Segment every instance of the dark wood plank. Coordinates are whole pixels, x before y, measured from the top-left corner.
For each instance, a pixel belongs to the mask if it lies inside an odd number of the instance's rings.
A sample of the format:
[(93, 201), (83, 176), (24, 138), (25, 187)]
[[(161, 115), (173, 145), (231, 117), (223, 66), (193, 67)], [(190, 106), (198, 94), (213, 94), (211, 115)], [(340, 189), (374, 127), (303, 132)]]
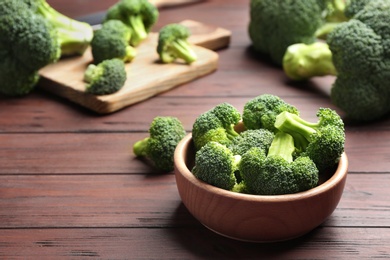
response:
[[(173, 174), (147, 175), (100, 175), (96, 175), (22, 176), (0, 176), (0, 228), (21, 228), (83, 227), (93, 228), (110, 227), (121, 228), (125, 227), (166, 228), (186, 226), (191, 227), (198, 224), (182, 204), (176, 187), (175, 179)], [(369, 174), (350, 174), (340, 204), (333, 214), (323, 225), (337, 227), (390, 227), (390, 219), (388, 199), (388, 184), (390, 180), (390, 174)]]
[(135, 228), (113, 229), (43, 229), (21, 230), (3, 230), (0, 239), (0, 257), (4, 258), (63, 259), (85, 259), (89, 258), (106, 259), (366, 259), (379, 258), (386, 259), (390, 257), (390, 247), (388, 243), (390, 239), (390, 234), (386, 228), (325, 228), (317, 229), (305, 236), (291, 241), (271, 244), (265, 244), (247, 243), (228, 239), (215, 234), (203, 227), (187, 229), (174, 228), (170, 229), (141, 229)]
[[(132, 151), (132, 147), (135, 142), (148, 136), (148, 132), (136, 133), (102, 133), (98, 134), (72, 133), (0, 134), (1, 147), (0, 152), (0, 174), (117, 174), (141, 174), (155, 171), (146, 162), (135, 157)], [(388, 131), (347, 131), (345, 150), (349, 159), (349, 172), (355, 172), (381, 173), (390, 171), (390, 139), (386, 138)]]

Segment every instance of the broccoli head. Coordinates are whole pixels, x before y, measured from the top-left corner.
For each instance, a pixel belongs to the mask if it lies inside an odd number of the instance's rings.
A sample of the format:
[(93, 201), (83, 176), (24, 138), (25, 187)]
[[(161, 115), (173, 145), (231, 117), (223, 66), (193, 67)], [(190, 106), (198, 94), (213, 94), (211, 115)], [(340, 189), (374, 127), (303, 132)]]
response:
[(299, 114), (298, 110), (293, 106), (287, 103), (279, 97), (274, 95), (268, 94), (263, 94), (248, 101), (244, 106), (242, 118), (244, 124), (247, 129), (258, 129), (263, 128), (275, 132), (276, 130), (274, 125), (276, 116), (282, 112), (287, 111), (294, 114)]
[(234, 107), (227, 103), (222, 103), (209, 110), (197, 117), (193, 125), (192, 132), (194, 144), (196, 149), (198, 150), (207, 143), (211, 141), (218, 142), (225, 145), (229, 145), (234, 138), (239, 135), (235, 130), (233, 126), (237, 125), (241, 118), (239, 111)]
[(186, 132), (180, 120), (175, 117), (164, 117), (158, 116), (153, 119), (149, 129), (149, 136), (137, 142), (133, 146), (133, 151), (136, 156), (143, 157), (149, 159), (156, 168), (156, 169), (167, 172), (174, 170), (174, 152), (177, 145), (186, 134)]
[(160, 29), (159, 34), (157, 52), (159, 54), (160, 60), (164, 63), (170, 63), (174, 61), (178, 58), (183, 59), (187, 63), (191, 63), (195, 61), (197, 57), (191, 46), (187, 40), (190, 35), (189, 30), (184, 26), (180, 24), (169, 24)]
[(337, 164), (344, 150), (345, 137), (344, 124), (341, 118), (334, 110), (327, 108), (320, 108), (317, 113), (318, 121), (314, 123), (309, 122), (294, 114), (287, 112), (283, 112), (277, 116), (275, 123), (275, 127), (282, 132), (290, 134), (294, 139), (295, 146), (299, 153), (307, 156), (311, 158), (321, 172), (333, 167)]
[(96, 31), (92, 40), (91, 45), (93, 58), (95, 63), (97, 64), (105, 60), (116, 58), (123, 60), (125, 62), (131, 62), (136, 55), (136, 49), (129, 44), (131, 37), (131, 31), (124, 23), (119, 20), (109, 20), (102, 24), (102, 28)]
[(155, 5), (154, 5), (147, 0), (120, 0), (119, 2), (109, 8), (106, 15), (105, 20), (120, 20), (131, 29), (132, 36), (130, 42), (131, 46), (137, 46), (145, 39), (146, 39), (150, 30), (157, 20), (159, 15), (159, 12)]
[(250, 12), (249, 35), (253, 45), (254, 50), (270, 56), (271, 60), (277, 65), (281, 65), (284, 54), (288, 46), (297, 43), (304, 43), (308, 44), (312, 43), (316, 40), (315, 35), (316, 31), (324, 24), (323, 12), (325, 5), (318, 0), (251, 0), (250, 7)]
[(232, 151), (225, 146), (217, 142), (209, 142), (196, 152), (195, 159), (195, 165), (192, 170), (194, 176), (203, 181), (214, 186), (227, 190), (232, 190), (237, 184), (236, 176), (235, 174), (238, 169), (238, 165), (242, 156), (232, 154)]
[(61, 53), (59, 40), (55, 28), (44, 18), (36, 14), (23, 2), (11, 0), (5, 0), (0, 3), (0, 33), (2, 36), (0, 39), (0, 83), (1, 81), (0, 93), (9, 96), (17, 96), (24, 95), (32, 91), (39, 79), (38, 71), (43, 67), (58, 60)]
[(313, 161), (308, 156), (300, 156), (294, 160), (293, 155), (295, 150), (293, 136), (282, 132), (278, 132), (275, 137), (269, 149), (268, 153), (257, 147), (253, 147), (242, 156), (239, 166), (239, 171), (243, 182), (244, 182), (249, 193), (260, 195), (272, 195), (289, 194), (307, 190), (314, 187), (318, 184), (319, 177), (319, 173)]
[(97, 95), (102, 95), (111, 94), (117, 91), (123, 87), (125, 82), (127, 78), (124, 62), (118, 59), (113, 59), (109, 60), (105, 60), (97, 65), (91, 63), (87, 68), (84, 74), (84, 80), (87, 84), (86, 85), (86, 92)]
[(239, 136), (235, 137), (232, 141), (229, 147), (234, 154), (242, 155), (252, 147), (257, 147), (267, 152), (272, 142), (274, 137), (274, 133), (268, 130), (261, 128), (263, 129), (251, 129), (241, 132)]

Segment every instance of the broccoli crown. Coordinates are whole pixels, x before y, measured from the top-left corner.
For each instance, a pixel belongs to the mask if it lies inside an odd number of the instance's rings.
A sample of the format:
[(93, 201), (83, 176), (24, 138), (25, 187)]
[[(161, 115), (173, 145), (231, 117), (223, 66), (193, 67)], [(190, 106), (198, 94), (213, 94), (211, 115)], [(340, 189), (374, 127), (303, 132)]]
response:
[(163, 117), (159, 116), (154, 118), (150, 126), (149, 131), (149, 136), (135, 143), (133, 147), (134, 154), (141, 157), (145, 157), (151, 160), (156, 169), (167, 172), (174, 170), (174, 152), (177, 145), (185, 135), (186, 133), (183, 126), (181, 122), (178, 118), (174, 117)]
[(89, 45), (93, 37), (93, 30), (91, 26), (87, 23), (78, 21), (67, 16), (59, 12), (53, 8), (44, 0), (22, 0), (34, 13), (42, 17), (46, 20), (56, 29), (58, 34), (57, 37), (60, 43), (61, 47), (61, 56), (75, 55), (79, 55), (83, 54)]
[(194, 62), (197, 58), (196, 54), (191, 46), (187, 40), (190, 35), (189, 30), (184, 25), (173, 23), (175, 24), (169, 24), (161, 28), (159, 35), (157, 48), (157, 52), (160, 56), (160, 60), (165, 63), (170, 63), (174, 61), (178, 58), (183, 59), (186, 63), (190, 63)]
[(227, 103), (222, 103), (209, 110), (197, 117), (193, 125), (192, 132), (194, 144), (197, 150), (198, 150), (208, 142), (213, 141), (218, 142), (225, 145), (229, 145), (232, 139), (239, 135), (234, 128), (238, 123), (241, 118), (241, 116), (237, 109), (231, 105)]
[(105, 20), (109, 20), (113, 19), (120, 20), (130, 28), (132, 33), (132, 37), (129, 43), (133, 46), (138, 46), (143, 40), (147, 38), (148, 33), (157, 20), (159, 15), (158, 9), (152, 4), (146, 0), (120, 0), (119, 2), (109, 8), (106, 15)]
[(287, 103), (279, 97), (274, 95), (268, 94), (263, 94), (258, 96), (253, 99), (248, 101), (244, 106), (242, 117), (244, 125), (248, 129), (258, 129), (263, 128), (275, 132), (276, 130), (274, 125), (275, 121), (277, 115), (284, 111), (287, 111), (294, 114), (299, 114), (298, 110), (293, 106)]
[(231, 143), (229, 147), (234, 154), (242, 155), (241, 156), (251, 148), (256, 146), (265, 152), (267, 152), (272, 142), (274, 137), (274, 133), (268, 130), (264, 129), (250, 129), (240, 133), (240, 135), (234, 138)]
[(97, 65), (93, 64), (89, 65), (84, 74), (84, 79), (87, 84), (86, 87), (86, 92), (97, 95), (102, 95), (111, 94), (117, 91), (123, 87), (127, 77), (124, 62), (118, 59), (113, 59), (109, 60), (105, 60)]
[(295, 43), (304, 43), (309, 44), (315, 42), (315, 31), (325, 22), (322, 13), (325, 5), (318, 0), (251, 0), (250, 7), (250, 12), (249, 35), (255, 50), (270, 56), (271, 60), (278, 65), (282, 64), (283, 57), (287, 47)]
[(136, 54), (136, 49), (129, 45), (130, 40), (131, 36), (131, 31), (124, 23), (119, 20), (110, 20), (103, 23), (102, 28), (96, 31), (92, 40), (91, 45), (93, 58), (95, 65), (105, 60), (116, 58), (123, 60), (124, 62), (128, 62), (132, 61)]
[(378, 119), (382, 117), (390, 112), (390, 107), (387, 105), (390, 101), (390, 89), (387, 84), (390, 79), (390, 13), (390, 1), (370, 1), (358, 12), (354, 15), (353, 19), (339, 25), (329, 34), (327, 41), (333, 56), (333, 62), (338, 74), (338, 78), (333, 85), (331, 96), (333, 103), (345, 111), (350, 118), (361, 121), (368, 121)]
[(339, 115), (334, 111), (328, 108), (320, 108), (317, 113), (318, 121), (314, 123), (308, 122), (298, 116), (288, 112), (284, 112), (278, 115), (275, 122), (275, 127), (282, 132), (290, 134), (294, 139), (294, 144), (298, 152), (311, 158), (314, 162), (319, 170), (323, 171), (334, 166), (339, 160), (344, 150), (345, 137), (344, 124)]
[(45, 66), (58, 60), (60, 55), (60, 47), (59, 42), (56, 36), (57, 34), (52, 25), (43, 18), (37, 15), (22, 2), (10, 0), (5, 0), (0, 3), (0, 33), (2, 36), (0, 39), (1, 52), (0, 50), (0, 80), (2, 84), (0, 92), (6, 95), (14, 96), (27, 94), (33, 89), (39, 79), (38, 70)]
[(241, 156), (235, 156), (230, 149), (223, 145), (217, 142), (209, 142), (196, 152), (195, 159), (195, 165), (192, 170), (193, 174), (198, 178), (203, 181), (214, 186), (224, 189), (228, 190), (232, 190), (236, 184), (236, 180), (235, 173), (238, 169), (238, 166)]
[(242, 156), (239, 166), (240, 174), (243, 181), (246, 185), (247, 190), (251, 193), (261, 195), (274, 195), (295, 193), (315, 187), (317, 185), (319, 177), (317, 168), (313, 161), (308, 157), (299, 157), (293, 161), (293, 154), (295, 150), (293, 136), (279, 131), (275, 136), (267, 155), (263, 150), (257, 147), (253, 147)]
[(347, 3), (345, 8), (344, 13), (346, 17), (351, 18), (357, 14), (360, 11), (368, 4), (371, 2), (382, 1), (380, 0), (347, 0)]

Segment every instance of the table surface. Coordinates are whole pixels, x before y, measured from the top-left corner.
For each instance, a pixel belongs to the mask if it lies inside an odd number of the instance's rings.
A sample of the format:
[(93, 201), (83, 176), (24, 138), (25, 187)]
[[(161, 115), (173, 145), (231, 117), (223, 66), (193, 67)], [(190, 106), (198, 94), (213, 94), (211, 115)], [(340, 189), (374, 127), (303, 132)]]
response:
[[(249, 1), (237, 0), (212, 0), (184, 6), (161, 9), (159, 21), (154, 27), (154, 31), (165, 24), (190, 19), (220, 26), (233, 32), (230, 47), (218, 51), (220, 58), (218, 70), (209, 75), (112, 114), (102, 116), (39, 89), (24, 98), (0, 98), (0, 258), (47, 259), (69, 258), (74, 259), (98, 258), (103, 259), (163, 259), (230, 258), (325, 259), (390, 258), (390, 130), (390, 119), (360, 125), (346, 121), (346, 152), (349, 158), (349, 171), (345, 190), (337, 209), (323, 224), (305, 236), (290, 241), (267, 244), (258, 244), (235, 241), (215, 234), (204, 227), (190, 214), (180, 200), (173, 173), (161, 174), (133, 155), (132, 148), (134, 142), (147, 136), (150, 123), (155, 116), (177, 116), (190, 133), (195, 118), (201, 113), (222, 102), (229, 102), (240, 110), (248, 100), (260, 94), (269, 93), (277, 95), (301, 110), (301, 115), (308, 120), (315, 120), (315, 111), (320, 107), (331, 107), (343, 115), (330, 101), (329, 90), (334, 78), (330, 77), (314, 79), (304, 84), (293, 84), (287, 80), (282, 71), (251, 52), (247, 29), (249, 18)], [(105, 10), (116, 1), (76, 0), (47, 0), (55, 8), (71, 17), (78, 17)]]

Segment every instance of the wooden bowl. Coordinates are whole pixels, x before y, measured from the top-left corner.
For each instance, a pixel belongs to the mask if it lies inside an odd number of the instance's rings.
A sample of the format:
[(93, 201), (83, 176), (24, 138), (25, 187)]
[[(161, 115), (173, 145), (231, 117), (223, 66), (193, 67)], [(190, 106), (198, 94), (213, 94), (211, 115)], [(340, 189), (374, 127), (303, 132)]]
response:
[(238, 240), (256, 242), (270, 242), (288, 240), (304, 235), (324, 222), (326, 218), (330, 216), (338, 205), (344, 189), (347, 174), (348, 162), (346, 154), (343, 154), (336, 170), (329, 178), (315, 188), (299, 193), (283, 195), (254, 195), (242, 194), (224, 190), (208, 184), (196, 178), (191, 171), (194, 164), (195, 151), (190, 133), (177, 146), (174, 157), (176, 182), (179, 193), (183, 203), (193, 216), (209, 229), (221, 235)]

